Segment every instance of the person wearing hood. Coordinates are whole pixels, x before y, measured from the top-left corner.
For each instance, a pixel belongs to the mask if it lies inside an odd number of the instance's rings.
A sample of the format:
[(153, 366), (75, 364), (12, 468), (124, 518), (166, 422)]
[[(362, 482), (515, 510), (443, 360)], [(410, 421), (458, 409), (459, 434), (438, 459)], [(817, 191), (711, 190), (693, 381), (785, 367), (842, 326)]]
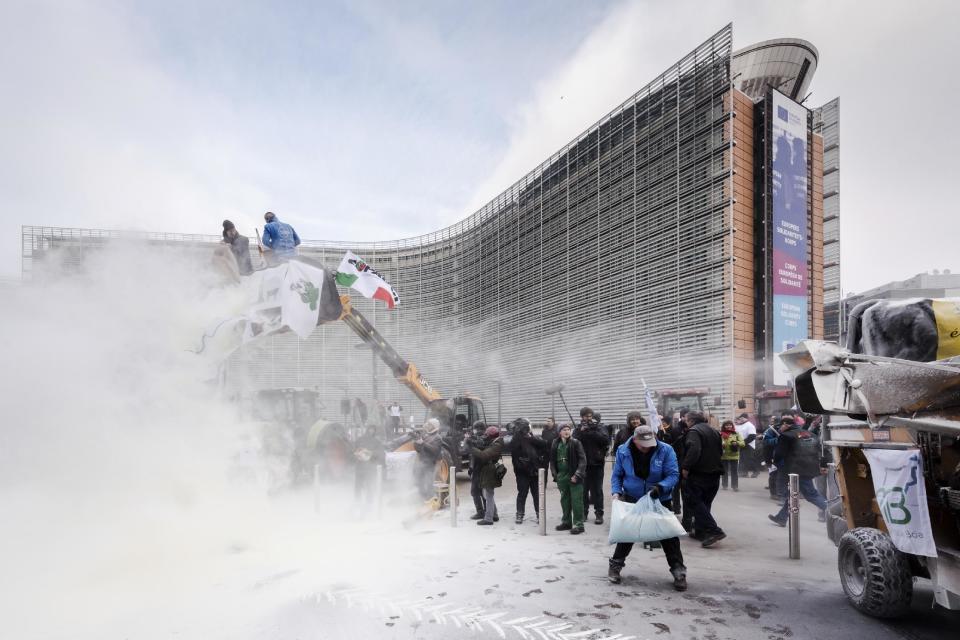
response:
[(436, 470), (436, 464), (442, 455), (442, 442), (439, 432), (439, 421), (435, 418), (430, 418), (424, 424), (422, 431), (418, 430), (415, 434), (413, 442), (417, 457), (415, 467), (415, 476), (418, 488), (423, 499), (428, 500), (435, 494), (434, 481)]
[(222, 224), (223, 229), (222, 233), (223, 243), (229, 246), (231, 253), (236, 260), (240, 276), (252, 274), (253, 270), (249, 249), (249, 240), (247, 237), (240, 235), (235, 226), (230, 220), (224, 220)]
[(610, 445), (610, 438), (606, 426), (596, 420), (593, 410), (589, 407), (583, 407), (580, 412), (581, 421), (579, 426), (574, 430), (573, 435), (582, 445), (586, 455), (586, 473), (583, 486), (584, 516), (588, 517), (590, 504), (594, 505), (595, 517), (594, 524), (603, 525), (604, 503), (603, 483), (607, 452)]
[(626, 424), (615, 434), (613, 448), (613, 452), (614, 456), (621, 445), (629, 441), (633, 436), (635, 429), (639, 426), (648, 424), (639, 411), (631, 411), (627, 413)]
[[(653, 427), (638, 424), (631, 439), (617, 447), (611, 479), (612, 500), (634, 503), (648, 495), (661, 503), (669, 509), (673, 489), (679, 481), (680, 473), (676, 454), (671, 446), (657, 439)], [(674, 580), (674, 588), (681, 592), (687, 588), (686, 573), (679, 537), (674, 537), (660, 541)], [(609, 562), (608, 580), (616, 585), (621, 582), (621, 571), (625, 564), (625, 560), (633, 548), (633, 543), (618, 543)]]
[(301, 242), (299, 237), (291, 225), (281, 222), (273, 212), (266, 212), (264, 216), (265, 223), (263, 235), (263, 243), (266, 249), (271, 251), (273, 264), (296, 256), (297, 252), (296, 248)]
[(502, 479), (498, 473), (497, 466), (500, 461), (504, 446), (499, 429), (495, 426), (489, 426), (484, 433), (484, 440), (482, 448), (471, 446), (471, 453), (480, 465), (479, 471), (480, 485), (482, 489), (485, 506), (484, 517), (477, 521), (477, 525), (490, 525), (499, 520), (498, 513), (494, 497), (495, 489), (502, 485)]
[(722, 423), (721, 428), (722, 449), (721, 461), (723, 472), (721, 483), (724, 490), (728, 489), (728, 483), (734, 492), (738, 491), (738, 470), (741, 451), (747, 446), (744, 439), (738, 432), (732, 421), (728, 420)]
[[(480, 520), (484, 518), (486, 509), (480, 479), (480, 470), (481, 464), (474, 454), (469, 456), (471, 487), (471, 496), (473, 500), (475, 508), (475, 513), (469, 517), (473, 520)], [(487, 427), (483, 421), (478, 420), (473, 425), (473, 434), (465, 433), (464, 447), (473, 447), (471, 443), (484, 444), (483, 438)]]
[(534, 508), (535, 518), (539, 523), (539, 500), (538, 471), (540, 467), (540, 460), (545, 454), (548, 445), (540, 438), (532, 435), (530, 421), (522, 417), (514, 420), (514, 430), (512, 439), (509, 446), (517, 487), (516, 510), (516, 524), (521, 524), (524, 518), (527, 495), (531, 494)]
[(354, 496), (357, 501), (361, 499), (361, 494), (365, 494), (366, 503), (373, 503), (373, 494), (372, 487), (376, 474), (377, 465), (385, 465), (385, 447), (377, 435), (377, 429), (375, 425), (368, 425), (363, 435), (354, 443), (354, 456), (356, 460)]

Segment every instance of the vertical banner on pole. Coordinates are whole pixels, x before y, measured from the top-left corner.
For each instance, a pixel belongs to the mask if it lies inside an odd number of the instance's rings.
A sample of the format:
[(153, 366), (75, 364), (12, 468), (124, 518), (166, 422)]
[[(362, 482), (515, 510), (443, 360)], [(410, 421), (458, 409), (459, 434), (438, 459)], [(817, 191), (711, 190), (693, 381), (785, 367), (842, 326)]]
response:
[(937, 550), (933, 536), (927, 502), (921, 455), (918, 449), (902, 450), (863, 450), (869, 464), (877, 502), (891, 538), (896, 548), (902, 552), (930, 557), (937, 557)]

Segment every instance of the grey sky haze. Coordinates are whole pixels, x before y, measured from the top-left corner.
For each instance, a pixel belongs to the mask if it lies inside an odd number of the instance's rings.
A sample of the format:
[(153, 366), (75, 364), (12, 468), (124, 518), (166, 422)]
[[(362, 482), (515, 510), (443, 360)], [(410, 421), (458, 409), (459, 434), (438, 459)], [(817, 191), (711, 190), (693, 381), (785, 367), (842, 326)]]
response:
[(844, 290), (859, 290), (935, 268), (960, 270), (956, 205), (958, 137), (954, 114), (960, 91), (953, 79), (953, 42), (960, 9), (946, 1), (845, 3), (817, 0), (790, 2), (577, 2), (569, 0), (510, 3), (328, 1), (319, 3), (143, 2), (7, 2), (0, 7), (0, 65), (5, 91), (0, 105), (5, 153), (0, 161), (0, 276), (18, 273), (20, 224), (218, 233), (222, 218), (230, 218), (248, 235), (268, 208), (296, 226), (302, 237), (347, 240), (392, 239), (431, 231), (466, 217), (728, 22), (734, 22), (735, 47), (775, 37), (801, 37), (817, 45), (821, 57), (808, 107), (841, 96), (841, 205)]

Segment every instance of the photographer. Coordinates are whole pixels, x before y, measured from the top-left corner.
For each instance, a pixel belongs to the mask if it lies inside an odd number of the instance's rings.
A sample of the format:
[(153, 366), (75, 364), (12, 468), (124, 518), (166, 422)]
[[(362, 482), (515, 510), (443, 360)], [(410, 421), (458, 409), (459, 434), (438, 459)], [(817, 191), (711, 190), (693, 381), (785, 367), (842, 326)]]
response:
[(728, 420), (723, 422), (721, 428), (722, 448), (721, 462), (723, 470), (722, 487), (725, 491), (729, 485), (734, 492), (738, 491), (738, 469), (741, 452), (746, 446), (745, 440), (737, 431), (733, 422)]
[(610, 445), (610, 440), (605, 426), (594, 420), (594, 411), (588, 407), (583, 407), (580, 412), (581, 421), (573, 435), (582, 445), (585, 452), (586, 462), (586, 475), (583, 488), (584, 518), (588, 518), (590, 502), (593, 503), (596, 517), (594, 523), (598, 525), (603, 524), (604, 503), (603, 486), (606, 453)]
[(529, 420), (520, 417), (514, 421), (514, 431), (510, 446), (511, 459), (517, 486), (516, 513), (516, 524), (522, 524), (524, 517), (527, 494), (531, 494), (537, 522), (539, 522), (539, 505), (538, 472), (541, 458), (545, 456), (549, 446), (541, 439), (532, 434)]
[(478, 471), (480, 487), (482, 488), (485, 505), (484, 517), (477, 521), (477, 525), (491, 525), (499, 519), (494, 497), (495, 489), (502, 485), (502, 478), (498, 472), (498, 468), (504, 445), (498, 427), (490, 426), (485, 429), (482, 448), (471, 446), (471, 453), (479, 464), (479, 470), (475, 469), (474, 474)]

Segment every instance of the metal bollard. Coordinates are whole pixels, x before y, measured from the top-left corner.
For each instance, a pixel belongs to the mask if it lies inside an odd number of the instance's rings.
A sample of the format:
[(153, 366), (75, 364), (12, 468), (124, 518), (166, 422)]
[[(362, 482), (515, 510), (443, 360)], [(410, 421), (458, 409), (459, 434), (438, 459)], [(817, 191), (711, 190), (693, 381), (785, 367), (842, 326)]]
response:
[(829, 501), (839, 497), (838, 485), (836, 478), (836, 463), (830, 463), (827, 465), (828, 471), (826, 478), (826, 493), (825, 497)]
[(320, 465), (315, 463), (313, 471), (313, 485), (314, 509), (315, 513), (321, 513), (320, 500)]
[(546, 487), (547, 469), (539, 469), (538, 472), (539, 510), (538, 516), (539, 520), (539, 529), (540, 535), (546, 536)]
[(451, 527), (456, 528), (458, 524), (457, 519), (457, 492), (456, 473), (457, 469), (455, 465), (451, 465), (449, 469), (449, 489), (448, 493), (449, 499), (449, 506), (451, 518)]
[(800, 559), (799, 536), (799, 478), (798, 474), (789, 474), (789, 511), (788, 515), (789, 539), (789, 555), (790, 559)]
[(382, 514), (384, 474), (385, 470), (383, 465), (377, 465), (377, 469), (375, 485), (375, 511), (377, 519), (381, 519)]

